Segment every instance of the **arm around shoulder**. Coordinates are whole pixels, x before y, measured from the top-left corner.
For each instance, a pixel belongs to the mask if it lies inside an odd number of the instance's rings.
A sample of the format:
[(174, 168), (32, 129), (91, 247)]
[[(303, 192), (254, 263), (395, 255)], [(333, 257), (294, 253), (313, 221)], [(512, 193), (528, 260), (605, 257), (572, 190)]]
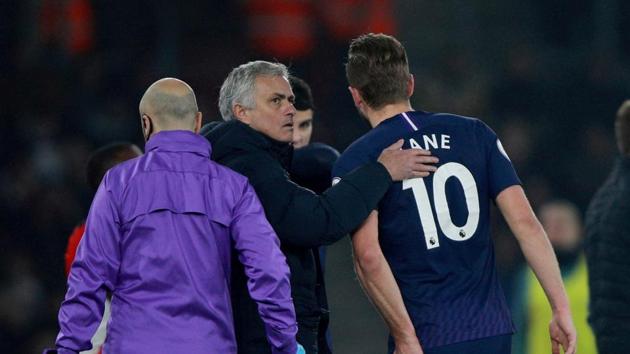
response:
[(320, 195), (299, 186), (292, 182), (287, 178), (269, 178), (255, 185), (256, 191), (264, 207), (267, 217), (280, 238), (283, 244), (309, 248), (330, 244), (340, 239), (359, 226), (371, 211), (375, 209), (391, 184), (391, 180), (387, 171), (381, 164), (373, 162), (359, 168), (346, 176), (338, 183)]

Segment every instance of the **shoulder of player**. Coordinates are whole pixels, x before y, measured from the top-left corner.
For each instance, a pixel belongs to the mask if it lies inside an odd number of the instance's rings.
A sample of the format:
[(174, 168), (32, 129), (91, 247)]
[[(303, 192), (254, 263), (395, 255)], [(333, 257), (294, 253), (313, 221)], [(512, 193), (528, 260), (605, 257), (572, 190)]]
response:
[(496, 135), (492, 129), (482, 120), (478, 118), (474, 117), (460, 115), (448, 113), (433, 113), (432, 115), (436, 118), (440, 119), (441, 124), (448, 124), (453, 126), (457, 126), (464, 130), (468, 132), (472, 132), (481, 137), (484, 138), (492, 137), (493, 141), (496, 137)]
[(340, 159), (345, 156), (359, 155), (363, 155), (367, 154), (371, 151), (377, 149), (377, 147), (382, 130), (378, 127), (371, 129), (371, 130), (360, 137), (352, 143), (345, 149), (341, 155)]
[(477, 126), (480, 124), (484, 124), (483, 121), (478, 118), (474, 117), (460, 115), (449, 113), (428, 113), (428, 116), (432, 118), (439, 119), (439, 121), (443, 123), (456, 125), (457, 124), (462, 125), (473, 126)]
[(357, 167), (368, 162), (371, 156), (378, 145), (376, 135), (374, 135), (375, 129), (372, 129), (349, 145), (343, 152), (334, 164), (332, 173), (337, 177), (340, 177)]

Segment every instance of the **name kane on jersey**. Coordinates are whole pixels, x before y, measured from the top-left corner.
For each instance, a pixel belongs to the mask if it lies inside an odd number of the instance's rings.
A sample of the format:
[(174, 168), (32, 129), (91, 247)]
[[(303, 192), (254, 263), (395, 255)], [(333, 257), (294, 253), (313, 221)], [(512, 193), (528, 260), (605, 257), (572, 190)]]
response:
[(435, 149), (450, 149), (450, 135), (441, 134), (435, 135), (437, 134), (431, 134), (429, 135), (422, 135), (422, 140), (423, 146), (417, 141), (413, 138), (410, 138), (409, 141), (411, 148), (428, 150)]

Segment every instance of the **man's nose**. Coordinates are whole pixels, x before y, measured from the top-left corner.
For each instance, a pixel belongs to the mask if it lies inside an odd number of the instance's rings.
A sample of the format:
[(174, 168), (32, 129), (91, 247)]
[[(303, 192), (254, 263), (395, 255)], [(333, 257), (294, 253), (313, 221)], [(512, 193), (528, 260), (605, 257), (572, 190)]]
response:
[(288, 107), (287, 105), (287, 110), (286, 114), (291, 114), (289, 115), (293, 116), (295, 115), (297, 111), (293, 103), (289, 102)]

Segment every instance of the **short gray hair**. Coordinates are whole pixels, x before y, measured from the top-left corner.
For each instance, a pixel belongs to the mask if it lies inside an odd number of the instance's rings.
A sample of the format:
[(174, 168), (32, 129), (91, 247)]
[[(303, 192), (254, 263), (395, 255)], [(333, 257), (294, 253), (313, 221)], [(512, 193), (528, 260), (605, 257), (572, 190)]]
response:
[(280, 63), (275, 63), (259, 60), (240, 65), (232, 70), (222, 85), (220, 92), (218, 107), (222, 116), (225, 121), (234, 120), (232, 107), (237, 103), (247, 108), (254, 108), (255, 104), (254, 95), (255, 81), (258, 76), (281, 76), (287, 79), (289, 75), (287, 67)]

